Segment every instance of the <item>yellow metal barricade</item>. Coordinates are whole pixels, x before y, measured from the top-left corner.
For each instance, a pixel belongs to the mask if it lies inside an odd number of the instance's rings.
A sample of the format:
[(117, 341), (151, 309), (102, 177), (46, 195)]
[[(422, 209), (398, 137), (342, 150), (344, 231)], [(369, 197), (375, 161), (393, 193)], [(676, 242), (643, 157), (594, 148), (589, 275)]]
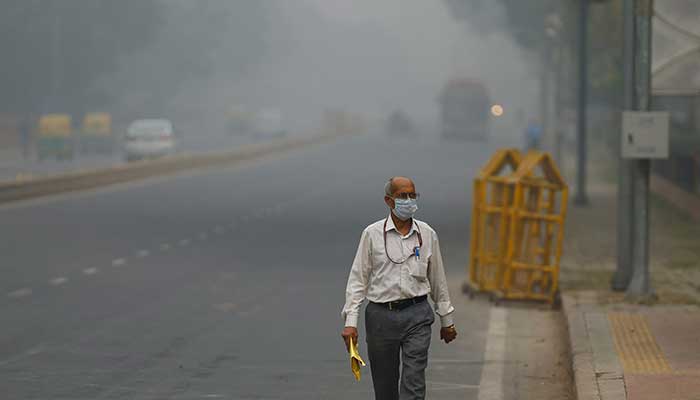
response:
[(469, 272), (469, 280), (464, 288), (471, 294), (475, 292), (492, 292), (502, 288), (504, 266), (503, 262), (506, 254), (508, 239), (510, 219), (510, 211), (514, 198), (514, 186), (508, 181), (508, 177), (516, 170), (521, 161), (521, 153), (516, 149), (504, 149), (498, 151), (479, 172), (473, 183), (473, 205), (471, 227), (471, 242)]
[(546, 153), (532, 151), (525, 156), (514, 173), (508, 179), (509, 183), (514, 189), (512, 209), (510, 215), (509, 230), (501, 289), (496, 293), (499, 298), (512, 299), (545, 300), (551, 304), (556, 301), (558, 294), (558, 286), (559, 270), (568, 198), (568, 188), (550, 155)]

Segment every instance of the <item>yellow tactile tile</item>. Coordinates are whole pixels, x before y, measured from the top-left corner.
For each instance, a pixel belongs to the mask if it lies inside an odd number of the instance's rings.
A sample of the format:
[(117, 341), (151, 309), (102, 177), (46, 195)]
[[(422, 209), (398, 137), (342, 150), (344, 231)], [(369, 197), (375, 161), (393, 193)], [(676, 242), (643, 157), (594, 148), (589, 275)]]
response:
[(654, 374), (671, 373), (672, 371), (669, 365), (655, 340), (643, 315), (620, 312), (609, 312), (608, 317), (614, 338), (615, 346), (625, 373)]

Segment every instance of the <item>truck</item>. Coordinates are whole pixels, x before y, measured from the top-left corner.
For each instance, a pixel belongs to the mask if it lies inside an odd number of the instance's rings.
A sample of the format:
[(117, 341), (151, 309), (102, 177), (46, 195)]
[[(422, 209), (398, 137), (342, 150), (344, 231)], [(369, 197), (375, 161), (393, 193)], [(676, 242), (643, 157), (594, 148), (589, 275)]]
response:
[(486, 86), (479, 80), (463, 78), (453, 78), (446, 83), (438, 99), (440, 110), (441, 131), (443, 138), (451, 138), (475, 140), (487, 140), (490, 134), (490, 116), (491, 100)]

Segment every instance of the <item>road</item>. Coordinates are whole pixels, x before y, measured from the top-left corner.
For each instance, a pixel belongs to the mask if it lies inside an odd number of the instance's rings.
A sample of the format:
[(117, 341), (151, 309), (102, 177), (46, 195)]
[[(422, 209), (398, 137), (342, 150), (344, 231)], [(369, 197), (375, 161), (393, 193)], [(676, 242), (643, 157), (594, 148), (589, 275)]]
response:
[[(2, 235), (0, 277), (0, 390), (7, 399), (343, 399), (372, 398), (369, 368), (359, 384), (353, 381), (340, 335), (340, 316), (347, 274), (363, 227), (387, 215), (382, 192), (387, 177), (400, 174), (414, 177), (421, 195), (419, 217), (432, 225), (440, 236), (461, 335), (449, 346), (439, 341), (435, 324), (428, 379), (430, 399), (477, 399), (492, 311), (487, 301), (470, 301), (458, 291), (467, 258), (471, 179), (496, 145), (440, 141), (435, 138), (386, 138), (379, 135), (365, 135), (262, 159), (231, 168), (216, 169), (2, 207), (0, 213)], [(360, 352), (367, 355), (361, 339)]]

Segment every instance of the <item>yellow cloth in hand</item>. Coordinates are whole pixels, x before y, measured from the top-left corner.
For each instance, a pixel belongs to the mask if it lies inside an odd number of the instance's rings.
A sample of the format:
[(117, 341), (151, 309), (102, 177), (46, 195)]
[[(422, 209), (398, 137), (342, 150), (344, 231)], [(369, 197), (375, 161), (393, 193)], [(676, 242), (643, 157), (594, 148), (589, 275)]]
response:
[(354, 376), (357, 381), (360, 381), (361, 374), (360, 366), (366, 366), (365, 362), (364, 362), (359, 354), (356, 343), (351, 337), (350, 342), (350, 355), (351, 369)]

